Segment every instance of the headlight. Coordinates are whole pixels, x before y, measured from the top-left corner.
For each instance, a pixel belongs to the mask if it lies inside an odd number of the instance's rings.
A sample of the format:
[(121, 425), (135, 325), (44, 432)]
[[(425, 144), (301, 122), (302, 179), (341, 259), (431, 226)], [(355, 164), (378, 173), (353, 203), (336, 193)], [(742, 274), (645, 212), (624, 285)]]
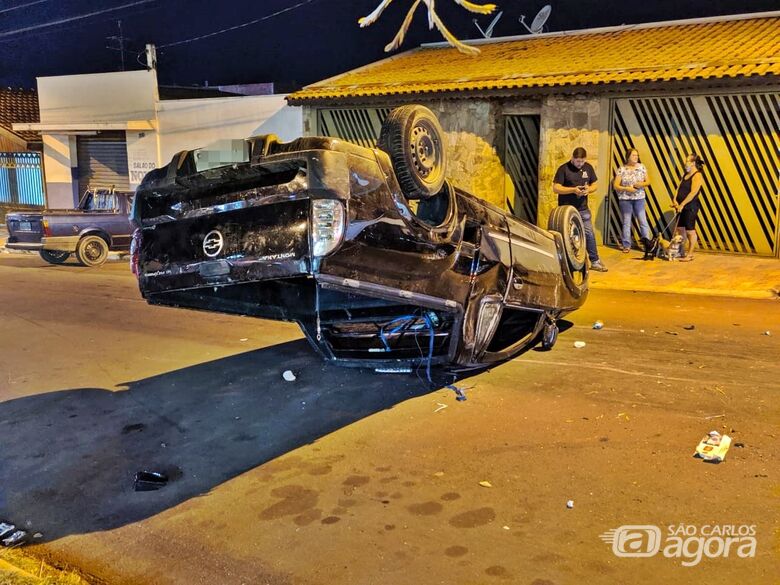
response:
[(312, 254), (319, 257), (328, 255), (337, 247), (341, 240), (344, 232), (344, 207), (340, 200), (321, 199), (312, 201)]

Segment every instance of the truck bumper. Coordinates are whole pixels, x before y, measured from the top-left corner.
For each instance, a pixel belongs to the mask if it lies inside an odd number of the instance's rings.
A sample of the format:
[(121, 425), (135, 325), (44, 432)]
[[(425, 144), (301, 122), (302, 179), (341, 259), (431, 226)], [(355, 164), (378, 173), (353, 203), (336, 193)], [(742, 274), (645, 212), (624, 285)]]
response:
[(55, 237), (42, 237), (40, 248), (47, 250), (73, 253), (76, 249), (80, 238), (79, 236), (59, 236)]
[(6, 249), (17, 250), (38, 251), (42, 249), (42, 244), (39, 242), (7, 242), (5, 245)]

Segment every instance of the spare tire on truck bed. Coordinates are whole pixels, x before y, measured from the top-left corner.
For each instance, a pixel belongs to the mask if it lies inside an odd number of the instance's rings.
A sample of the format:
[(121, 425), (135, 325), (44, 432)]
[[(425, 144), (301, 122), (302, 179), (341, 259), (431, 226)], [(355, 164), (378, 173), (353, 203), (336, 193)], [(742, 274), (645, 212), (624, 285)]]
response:
[(440, 192), (444, 185), (447, 159), (443, 137), (444, 133), (434, 113), (426, 107), (418, 105), (405, 105), (392, 110), (383, 124), (377, 146), (390, 156), (397, 179), (405, 196), (410, 199), (425, 199), (433, 196)]

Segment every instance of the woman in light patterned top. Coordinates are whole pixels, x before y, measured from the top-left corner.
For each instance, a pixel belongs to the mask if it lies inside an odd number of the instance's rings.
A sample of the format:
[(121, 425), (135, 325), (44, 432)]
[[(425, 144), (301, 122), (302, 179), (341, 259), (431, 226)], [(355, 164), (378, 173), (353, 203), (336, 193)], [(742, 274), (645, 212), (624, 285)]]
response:
[(622, 233), (621, 250), (627, 254), (631, 248), (631, 234), (632, 216), (636, 216), (640, 230), (640, 236), (650, 239), (650, 229), (647, 221), (645, 205), (645, 188), (650, 182), (646, 167), (639, 162), (639, 154), (637, 150), (632, 148), (626, 154), (624, 165), (617, 170), (613, 185), (618, 195), (620, 209), (622, 217)]

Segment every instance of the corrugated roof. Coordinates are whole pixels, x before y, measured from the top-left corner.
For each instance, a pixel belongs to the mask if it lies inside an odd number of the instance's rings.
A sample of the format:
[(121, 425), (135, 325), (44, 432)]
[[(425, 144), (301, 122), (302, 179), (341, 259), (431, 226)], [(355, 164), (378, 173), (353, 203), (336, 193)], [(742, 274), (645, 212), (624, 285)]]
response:
[(461, 53), (449, 46), (424, 46), (308, 86), (288, 97), (289, 102), (315, 100), (477, 90), (499, 90), (702, 79), (713, 79), (780, 75), (780, 12), (719, 19), (707, 19), (516, 37), (477, 42), (482, 54), (472, 57)]
[(16, 131), (12, 128), (13, 123), (26, 122), (39, 122), (39, 109), (37, 92), (33, 90), (6, 88), (0, 88), (0, 127), (16, 135), (29, 142), (41, 141), (40, 133), (32, 131)]

